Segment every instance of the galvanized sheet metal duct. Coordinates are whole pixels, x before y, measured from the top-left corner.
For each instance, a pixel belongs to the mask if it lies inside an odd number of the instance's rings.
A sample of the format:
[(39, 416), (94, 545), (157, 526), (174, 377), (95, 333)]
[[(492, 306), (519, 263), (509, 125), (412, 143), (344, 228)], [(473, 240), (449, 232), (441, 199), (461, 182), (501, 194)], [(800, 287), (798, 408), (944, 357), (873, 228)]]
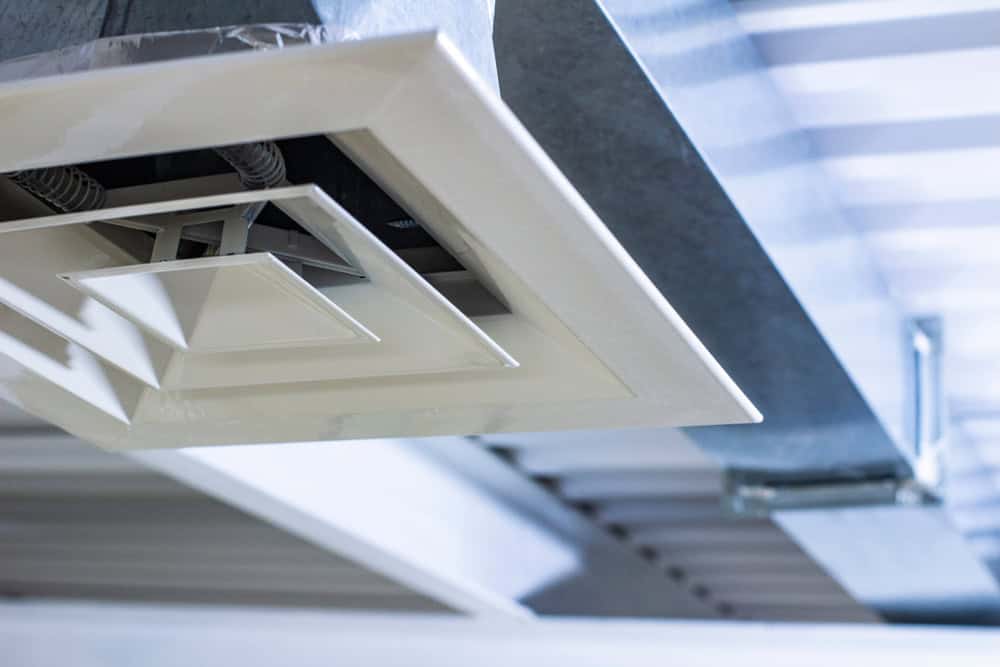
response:
[[(844, 223), (814, 163), (811, 149), (769, 84), (762, 63), (725, 2), (718, 0), (571, 0), (554, 4), (505, 0), (497, 7), (496, 40), (503, 97), (630, 253), (766, 416), (763, 425), (689, 429), (689, 436), (726, 466), (770, 480), (845, 481), (869, 478), (906, 479), (911, 473), (905, 426), (907, 382), (905, 323), (858, 241)], [(897, 581), (891, 605), (863, 580), (847, 576), (854, 564), (826, 562), (854, 595), (900, 618), (944, 621), (940, 595), (922, 595), (923, 586), (903, 568), (884, 567), (878, 575)], [(1000, 605), (1000, 592), (967, 544), (932, 565), (944, 590), (952, 590), (957, 607), (975, 597), (974, 613)], [(875, 521), (870, 536), (891, 548), (918, 551), (941, 540), (960, 537), (948, 522), (925, 521), (917, 532), (894, 532), (891, 513), (885, 525)], [(963, 621), (953, 606), (946, 616)], [(850, 543), (850, 533), (830, 538)]]

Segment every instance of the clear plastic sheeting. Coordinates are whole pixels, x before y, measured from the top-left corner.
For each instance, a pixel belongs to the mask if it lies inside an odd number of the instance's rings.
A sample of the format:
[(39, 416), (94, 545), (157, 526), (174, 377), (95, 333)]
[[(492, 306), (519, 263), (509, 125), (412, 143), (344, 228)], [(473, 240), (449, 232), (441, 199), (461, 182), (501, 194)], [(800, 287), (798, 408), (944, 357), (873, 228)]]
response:
[(338, 26), (338, 30), (361, 36), (369, 36), (419, 30), (440, 29), (447, 35), (484, 79), (494, 87), (498, 87), (497, 70), (492, 38), (495, 0), (312, 0), (313, 7), (322, 22), (329, 26)]
[[(484, 2), (478, 10), (456, 8), (453, 13), (418, 17), (400, 9), (387, 14), (384, 8), (373, 14), (374, 10), (355, 9), (353, 14), (337, 13), (338, 21), (323, 24), (269, 23), (220, 27), (205, 29), (137, 34), (103, 38), (55, 50), (0, 62), (0, 82), (80, 72), (96, 69), (242, 51), (286, 48), (292, 46), (325, 44), (418, 30), (442, 29), (459, 47), (469, 61), (493, 87), (498, 87), (492, 39), (492, 2)], [(469, 14), (477, 14), (477, 21), (467, 21)], [(407, 5), (402, 2), (388, 5)]]
[(324, 25), (294, 24), (258, 24), (197, 30), (166, 32), (109, 37), (44, 53), (17, 58), (0, 63), (0, 82), (86, 71), (94, 69), (152, 62), (203, 55), (210, 55), (254, 49), (284, 48), (290, 46), (307, 44), (314, 45), (358, 38), (350, 31)]

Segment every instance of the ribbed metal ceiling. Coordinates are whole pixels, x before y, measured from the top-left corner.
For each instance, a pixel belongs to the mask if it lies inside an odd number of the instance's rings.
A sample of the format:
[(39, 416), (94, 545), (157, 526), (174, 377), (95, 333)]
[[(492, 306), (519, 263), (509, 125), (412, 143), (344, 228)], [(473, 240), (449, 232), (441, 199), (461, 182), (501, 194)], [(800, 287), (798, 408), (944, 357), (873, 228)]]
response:
[(400, 611), (448, 611), (435, 602), (346, 559), (302, 541), (284, 531), (153, 472), (120, 455), (106, 453), (73, 438), (57, 434), (8, 408), (3, 416), (16, 426), (0, 432), (0, 596), (109, 599), (305, 606)]
[[(6, 427), (0, 439), (0, 595), (306, 606), (384, 610), (445, 611), (440, 605), (360, 566), (151, 471), (123, 456), (107, 453), (53, 431), (12, 409), (5, 408)], [(521, 473), (536, 479), (566, 503), (581, 510), (596, 526), (616, 537), (720, 615), (741, 619), (868, 622), (876, 618), (855, 602), (771, 521), (731, 517), (720, 508), (720, 471), (675, 431), (643, 432), (625, 431), (628, 437), (603, 433), (499, 437), (476, 441), (492, 451), (500, 451)]]
[(740, 619), (859, 622), (871, 622), (878, 619), (856, 602), (772, 521), (733, 516), (722, 509), (722, 471), (679, 432), (668, 430), (626, 430), (615, 432), (498, 435), (485, 437), (476, 442), (498, 453), (524, 473), (535, 478), (565, 502), (578, 508), (594, 521), (661, 568), (663, 575), (682, 583), (692, 595), (706, 600), (722, 615)]

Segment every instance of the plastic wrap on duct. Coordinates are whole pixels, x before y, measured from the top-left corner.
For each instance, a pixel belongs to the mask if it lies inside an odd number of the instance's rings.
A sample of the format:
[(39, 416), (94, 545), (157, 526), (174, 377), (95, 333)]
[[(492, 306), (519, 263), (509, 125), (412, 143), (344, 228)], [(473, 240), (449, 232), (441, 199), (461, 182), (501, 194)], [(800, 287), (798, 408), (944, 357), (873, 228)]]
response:
[(421, 30), (438, 29), (444, 32), (487, 83), (498, 89), (497, 69), (493, 41), (493, 29), (495, 0), (312, 0), (312, 6), (324, 25), (339, 26), (360, 36), (370, 36)]
[(255, 49), (270, 49), (301, 45), (312, 45), (358, 39), (357, 32), (325, 25), (295, 24), (257, 24), (197, 30), (152, 33), (103, 38), (78, 45), (0, 62), (0, 82), (85, 71), (101, 68), (146, 63), (196, 56), (220, 54)]
[(324, 24), (280, 23), (255, 24), (180, 31), (157, 32), (101, 38), (81, 44), (0, 62), (0, 82), (79, 72), (102, 68), (243, 51), (249, 49), (261, 50), (350, 41), (370, 37), (422, 30), (441, 29), (454, 41), (469, 61), (492, 86), (497, 89), (497, 75), (492, 40), (492, 2), (479, 7), (474, 3), (446, 12), (444, 7), (419, 16), (407, 9), (408, 3), (403, 1), (386, 5), (396, 9), (388, 14), (386, 8), (356, 10), (341, 23), (329, 22)]

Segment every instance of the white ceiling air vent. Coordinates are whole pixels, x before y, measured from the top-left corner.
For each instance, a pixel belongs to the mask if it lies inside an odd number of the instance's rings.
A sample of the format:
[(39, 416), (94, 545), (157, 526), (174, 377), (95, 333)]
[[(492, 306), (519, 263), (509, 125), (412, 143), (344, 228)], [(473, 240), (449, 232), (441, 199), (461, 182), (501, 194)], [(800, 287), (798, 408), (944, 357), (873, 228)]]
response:
[[(218, 175), (110, 189), (98, 209), (56, 214), (3, 178), (0, 217), (0, 388), (4, 397), (82, 437), (118, 449), (577, 428), (750, 422), (760, 416), (494, 93), (481, 83), (446, 40), (435, 34), (415, 34), (340, 44), (177, 60), (7, 83), (0, 88), (0, 173), (74, 165), (294, 137), (324, 135), (374, 179), (451, 256), (453, 271), (424, 270), (382, 241), (320, 187), (309, 182), (246, 191), (235, 176)], [(266, 205), (290, 221), (284, 229), (253, 222)], [(186, 257), (178, 250), (189, 239), (208, 239), (204, 252)]]

